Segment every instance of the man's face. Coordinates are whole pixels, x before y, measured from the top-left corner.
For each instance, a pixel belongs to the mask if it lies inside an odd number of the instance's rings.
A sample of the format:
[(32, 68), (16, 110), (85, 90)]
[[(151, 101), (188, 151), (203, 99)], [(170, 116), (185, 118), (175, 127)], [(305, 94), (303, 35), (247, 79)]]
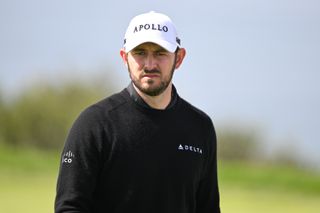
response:
[[(177, 58), (176, 54), (169, 52), (160, 46), (156, 44), (152, 43), (143, 43), (135, 48), (125, 55), (126, 59), (124, 59), (127, 64), (130, 77), (136, 87), (142, 92), (150, 96), (156, 96), (162, 93), (168, 86), (171, 82), (174, 70), (177, 68), (176, 62)], [(125, 53), (121, 52), (122, 58), (124, 58), (124, 54)]]

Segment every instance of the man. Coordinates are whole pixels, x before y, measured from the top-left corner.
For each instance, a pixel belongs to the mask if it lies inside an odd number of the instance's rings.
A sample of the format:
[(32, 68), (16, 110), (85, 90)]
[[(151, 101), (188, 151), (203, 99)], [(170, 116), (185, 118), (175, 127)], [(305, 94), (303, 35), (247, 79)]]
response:
[(204, 113), (182, 99), (178, 94), (172, 83), (172, 77), (175, 70), (179, 68), (187, 52), (181, 46), (175, 27), (169, 17), (160, 13), (150, 12), (134, 17), (130, 23), (125, 35), (124, 46), (120, 54), (129, 72), (131, 82), (126, 89), (91, 106), (81, 113), (71, 129), (63, 151), (57, 186), (57, 192), (55, 206), (55, 213), (126, 213), (130, 212), (147, 213), (220, 213), (216, 160), (216, 137), (213, 125), (210, 118)]

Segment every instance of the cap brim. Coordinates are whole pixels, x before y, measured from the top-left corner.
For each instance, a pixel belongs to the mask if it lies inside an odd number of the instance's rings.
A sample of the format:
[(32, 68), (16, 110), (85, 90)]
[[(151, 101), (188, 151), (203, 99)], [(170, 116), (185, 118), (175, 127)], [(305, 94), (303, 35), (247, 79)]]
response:
[(174, 53), (176, 50), (178, 46), (175, 42), (175, 44), (169, 42), (165, 40), (161, 40), (158, 38), (154, 39), (150, 38), (147, 39), (143, 38), (138, 38), (133, 40), (127, 43), (131, 43), (126, 45), (125, 44), (125, 49), (126, 53), (130, 52), (133, 49), (141, 44), (149, 42), (157, 44), (165, 49), (170, 52)]

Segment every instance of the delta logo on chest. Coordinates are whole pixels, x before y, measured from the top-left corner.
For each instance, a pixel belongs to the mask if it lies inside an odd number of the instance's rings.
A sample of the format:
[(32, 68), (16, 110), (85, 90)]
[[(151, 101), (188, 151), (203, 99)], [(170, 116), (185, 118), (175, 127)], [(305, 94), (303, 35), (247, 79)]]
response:
[(183, 151), (192, 152), (200, 154), (202, 154), (202, 149), (200, 148), (188, 145), (184, 145), (180, 144), (178, 147), (178, 150)]
[(163, 26), (159, 24), (143, 24), (145, 25), (141, 25), (135, 26), (133, 33), (139, 32), (143, 30), (154, 30), (159, 31), (168, 32), (168, 30), (169, 30), (167, 26), (163, 25)]

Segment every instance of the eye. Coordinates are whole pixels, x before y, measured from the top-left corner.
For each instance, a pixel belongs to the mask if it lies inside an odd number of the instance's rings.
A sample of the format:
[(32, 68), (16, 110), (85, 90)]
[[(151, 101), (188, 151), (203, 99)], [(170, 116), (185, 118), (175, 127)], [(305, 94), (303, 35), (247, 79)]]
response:
[(140, 56), (145, 55), (145, 52), (144, 51), (140, 51), (136, 53), (138, 54), (136, 55), (142, 55)]
[(141, 50), (137, 50), (132, 53), (135, 55), (142, 56), (146, 54), (145, 51)]

